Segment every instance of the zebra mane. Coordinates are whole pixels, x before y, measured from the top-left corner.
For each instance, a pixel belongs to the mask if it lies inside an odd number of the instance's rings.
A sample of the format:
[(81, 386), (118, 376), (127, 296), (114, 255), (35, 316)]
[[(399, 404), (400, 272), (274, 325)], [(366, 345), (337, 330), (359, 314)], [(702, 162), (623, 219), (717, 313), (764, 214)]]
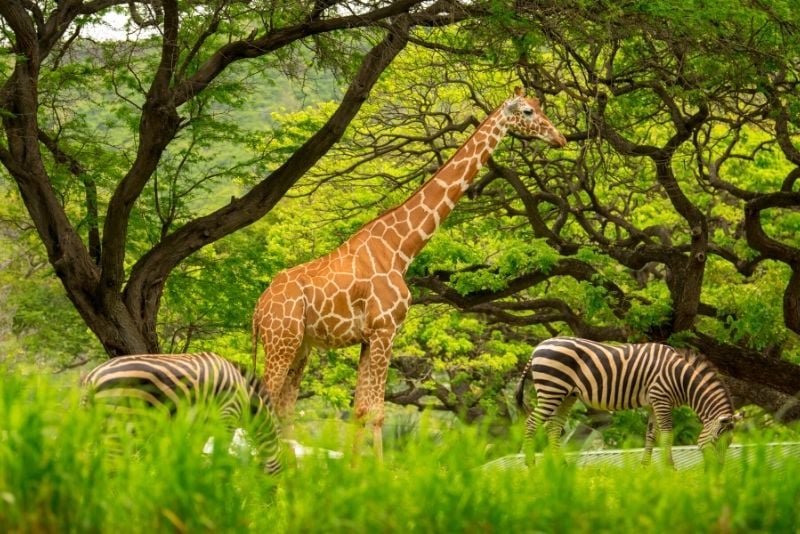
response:
[(265, 382), (262, 377), (255, 372), (253, 370), (237, 361), (229, 360), (230, 362), (239, 372), (245, 379), (247, 384), (268, 404), (270, 404), (270, 396)]
[(716, 366), (705, 356), (689, 348), (677, 348), (673, 347), (673, 350), (680, 356), (703, 377), (710, 375), (713, 376), (722, 387), (731, 405), (733, 405), (731, 393), (729, 388), (725, 381), (720, 379), (721, 374)]

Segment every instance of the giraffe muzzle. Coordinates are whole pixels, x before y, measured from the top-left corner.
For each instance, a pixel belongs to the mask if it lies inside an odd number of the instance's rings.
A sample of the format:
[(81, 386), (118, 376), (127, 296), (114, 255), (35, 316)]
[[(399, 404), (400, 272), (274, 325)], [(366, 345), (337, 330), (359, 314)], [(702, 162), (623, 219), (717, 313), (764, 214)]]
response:
[(549, 132), (545, 140), (545, 141), (549, 143), (551, 147), (558, 148), (562, 148), (567, 144), (567, 139), (559, 132), (554, 130), (554, 131)]

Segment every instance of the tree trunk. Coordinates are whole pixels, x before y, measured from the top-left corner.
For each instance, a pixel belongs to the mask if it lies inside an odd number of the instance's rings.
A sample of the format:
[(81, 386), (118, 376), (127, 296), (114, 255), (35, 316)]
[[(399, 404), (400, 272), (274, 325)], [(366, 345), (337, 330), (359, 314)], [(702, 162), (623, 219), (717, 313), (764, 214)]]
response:
[[(75, 308), (111, 356), (159, 351), (156, 321), (163, 289), (170, 272), (178, 263), (200, 248), (256, 221), (269, 212), (298, 179), (338, 141), (367, 98), (378, 78), (407, 43), (410, 24), (440, 23), (441, 9), (419, 10), (412, 16), (407, 13), (421, 0), (398, 0), (357, 16), (314, 18), (276, 30), (266, 29), (260, 36), (227, 43), (186, 78), (176, 72), (179, 56), (179, 6), (175, 0), (161, 1), (163, 13), (161, 57), (142, 107), (136, 157), (112, 194), (106, 213), (101, 236), (96, 225), (98, 218), (94, 182), (86, 182), (82, 165), (59, 148), (57, 139), (38, 129), (38, 82), (40, 67), (75, 16), (93, 14), (108, 8), (101, 2), (88, 6), (78, 2), (59, 2), (45, 14), (20, 1), (0, 2), (0, 15), (14, 35), (16, 58), (13, 73), (0, 89), (0, 103), (6, 146), (0, 145), (0, 161), (15, 180), (26, 207), (45, 246), (49, 260)], [(390, 20), (386, 37), (367, 54), (333, 117), (283, 165), (242, 197), (208, 215), (190, 222), (164, 238), (134, 264), (126, 281), (125, 260), (130, 212), (158, 166), (163, 153), (182, 127), (177, 108), (196, 96), (233, 62), (266, 55), (305, 37), (347, 28), (374, 26), (380, 20)], [(40, 149), (40, 142), (85, 185), (92, 222), (89, 251), (68, 218), (49, 177)], [(468, 15), (463, 13), (453, 15), (448, 24)]]

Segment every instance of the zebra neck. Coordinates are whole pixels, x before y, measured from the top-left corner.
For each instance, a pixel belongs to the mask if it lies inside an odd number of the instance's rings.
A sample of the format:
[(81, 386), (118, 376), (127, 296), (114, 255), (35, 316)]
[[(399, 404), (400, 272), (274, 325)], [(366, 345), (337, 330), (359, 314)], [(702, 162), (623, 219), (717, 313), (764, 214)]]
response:
[(687, 393), (687, 403), (700, 419), (705, 424), (721, 416), (733, 414), (732, 403), (725, 387), (716, 379), (707, 381), (693, 382), (691, 387)]
[(259, 396), (267, 404), (270, 397), (269, 398), (269, 393), (265, 382), (261, 376), (248, 372), (245, 376), (249, 390)]

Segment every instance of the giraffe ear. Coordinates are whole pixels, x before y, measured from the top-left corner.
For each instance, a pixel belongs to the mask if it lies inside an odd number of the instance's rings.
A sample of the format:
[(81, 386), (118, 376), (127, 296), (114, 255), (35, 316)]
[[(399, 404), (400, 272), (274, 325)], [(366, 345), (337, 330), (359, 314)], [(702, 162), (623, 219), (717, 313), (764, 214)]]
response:
[(520, 105), (520, 97), (513, 97), (508, 100), (505, 106), (504, 112), (508, 114), (514, 114), (518, 112)]
[(525, 92), (524, 88), (520, 87), (521, 86), (517, 86), (514, 88), (514, 92), (515, 96), (519, 97), (523, 97), (525, 96)]

